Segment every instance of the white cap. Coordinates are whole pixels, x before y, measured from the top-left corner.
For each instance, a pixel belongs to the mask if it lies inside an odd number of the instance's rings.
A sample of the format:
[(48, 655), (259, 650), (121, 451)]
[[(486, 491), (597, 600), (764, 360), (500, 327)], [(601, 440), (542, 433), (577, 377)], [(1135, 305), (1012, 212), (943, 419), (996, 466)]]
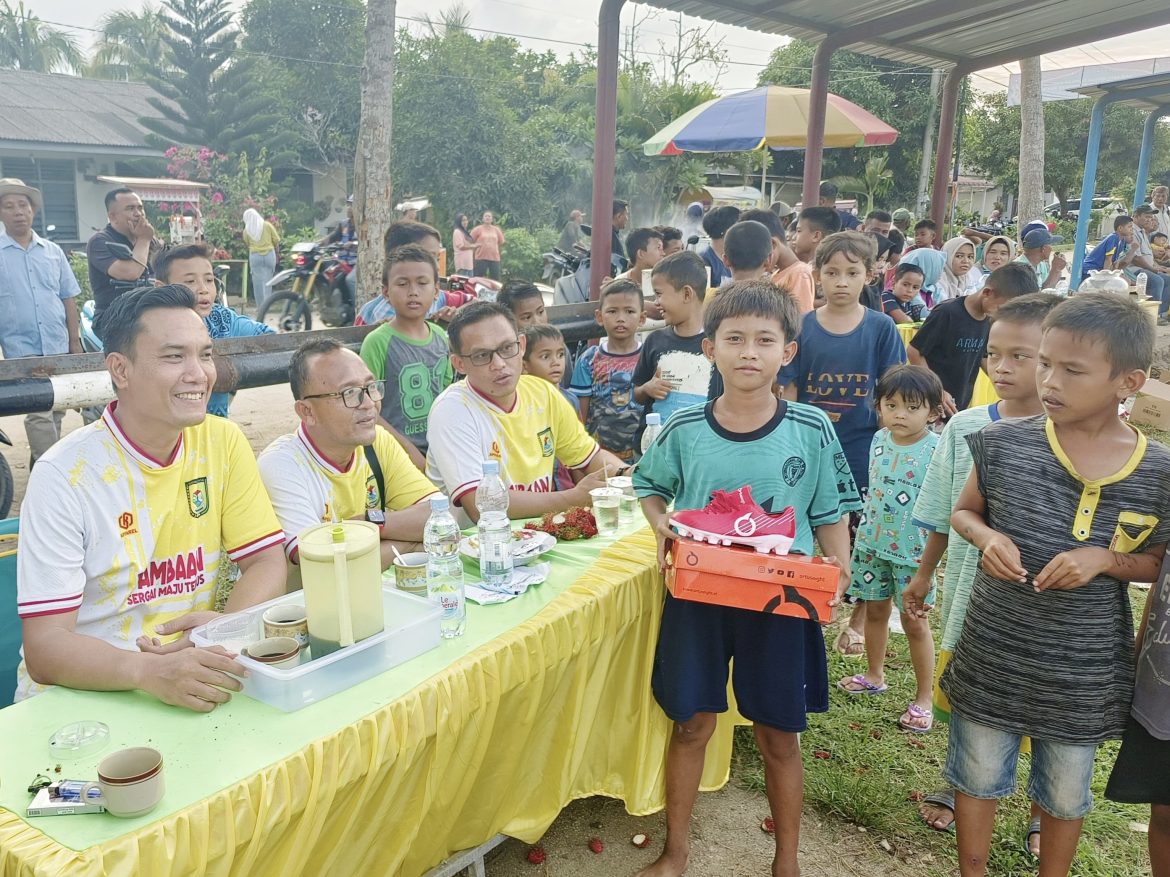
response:
[(438, 493), (430, 498), (430, 505), (433, 512), (445, 511), (449, 509), (450, 505), (448, 497)]
[(482, 464), (482, 474), (486, 476), (489, 475), (499, 475), (499, 460), (490, 459), (488, 460), (484, 460)]
[(646, 415), (646, 426), (652, 426), (661, 425), (661, 414), (652, 412)]

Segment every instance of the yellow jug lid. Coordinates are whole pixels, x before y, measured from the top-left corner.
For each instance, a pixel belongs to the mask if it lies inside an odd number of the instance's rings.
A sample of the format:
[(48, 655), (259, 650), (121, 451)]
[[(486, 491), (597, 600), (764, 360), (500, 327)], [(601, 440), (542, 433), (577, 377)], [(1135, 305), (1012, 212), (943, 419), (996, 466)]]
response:
[[(337, 523), (327, 523), (311, 526), (300, 533), (298, 537), (298, 549), (301, 558), (319, 562), (332, 563), (334, 559), (335, 544), (342, 541), (346, 544), (346, 557), (350, 559), (357, 558), (376, 548), (380, 541), (380, 532), (378, 527), (372, 523), (361, 521), (345, 521)], [(334, 530), (340, 530), (344, 538), (338, 541)]]

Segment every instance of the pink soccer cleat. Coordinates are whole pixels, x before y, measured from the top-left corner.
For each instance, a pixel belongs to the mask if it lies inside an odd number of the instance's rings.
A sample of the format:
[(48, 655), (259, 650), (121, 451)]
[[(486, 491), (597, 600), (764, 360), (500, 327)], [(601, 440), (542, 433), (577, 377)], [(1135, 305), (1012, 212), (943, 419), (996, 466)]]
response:
[(795, 516), (793, 507), (787, 507), (779, 514), (769, 514), (752, 499), (750, 486), (745, 486), (731, 492), (719, 490), (714, 492), (711, 500), (705, 508), (675, 512), (670, 519), (671, 527), (682, 536), (716, 545), (738, 544), (750, 547), (761, 553), (788, 554), (795, 537)]

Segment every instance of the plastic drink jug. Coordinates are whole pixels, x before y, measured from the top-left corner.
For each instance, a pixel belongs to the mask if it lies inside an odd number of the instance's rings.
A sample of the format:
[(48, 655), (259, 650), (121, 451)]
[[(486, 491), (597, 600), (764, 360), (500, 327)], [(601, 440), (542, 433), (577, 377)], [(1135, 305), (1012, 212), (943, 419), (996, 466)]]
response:
[(384, 630), (379, 529), (373, 524), (359, 520), (316, 525), (305, 530), (298, 536), (298, 548), (312, 659), (316, 659)]

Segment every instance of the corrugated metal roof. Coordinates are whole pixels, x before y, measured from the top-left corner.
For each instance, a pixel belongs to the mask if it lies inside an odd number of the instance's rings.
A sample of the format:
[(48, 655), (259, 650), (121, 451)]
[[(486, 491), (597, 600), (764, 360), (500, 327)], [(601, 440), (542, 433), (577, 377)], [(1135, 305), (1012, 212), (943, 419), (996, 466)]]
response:
[(0, 146), (6, 141), (38, 142), (63, 146), (136, 148), (147, 150), (146, 129), (137, 121), (144, 116), (158, 117), (158, 113), (146, 101), (155, 94), (146, 84), (108, 81), (56, 74), (45, 74), (12, 70), (0, 70)]
[(848, 49), (898, 62), (945, 68), (962, 65), (975, 70), (1170, 23), (1170, 4), (1165, 0), (1035, 0), (1029, 3), (1016, 0), (907, 0), (891, 4), (888, 0), (642, 0), (650, 5), (714, 21), (819, 42), (828, 34), (852, 29)]
[(1170, 104), (1170, 73), (1161, 73), (1146, 76), (1089, 85), (1074, 89), (1075, 92), (1088, 97), (1098, 97), (1104, 94), (1112, 93), (1119, 96), (1114, 102), (1150, 110)]

